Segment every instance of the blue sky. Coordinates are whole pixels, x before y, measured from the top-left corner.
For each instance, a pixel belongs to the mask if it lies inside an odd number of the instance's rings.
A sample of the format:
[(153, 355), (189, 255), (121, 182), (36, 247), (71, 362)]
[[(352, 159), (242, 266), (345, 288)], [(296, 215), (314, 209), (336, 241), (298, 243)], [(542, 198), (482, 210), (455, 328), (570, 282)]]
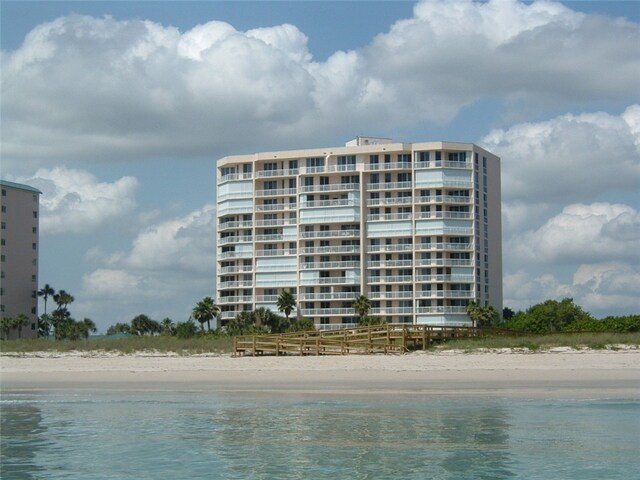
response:
[(2, 177), (42, 188), (40, 281), (74, 293), (73, 316), (92, 318), (102, 330), (117, 322), (127, 322), (139, 313), (182, 322), (199, 299), (215, 292), (215, 160), (225, 155), (258, 151), (340, 145), (355, 135), (380, 135), (403, 141), (454, 140), (479, 143), (503, 158), (503, 190), (505, 305), (518, 310), (548, 298), (570, 296), (597, 316), (640, 312), (640, 194), (640, 2), (519, 2), (507, 0), (490, 2), (1, 2), (2, 85)]

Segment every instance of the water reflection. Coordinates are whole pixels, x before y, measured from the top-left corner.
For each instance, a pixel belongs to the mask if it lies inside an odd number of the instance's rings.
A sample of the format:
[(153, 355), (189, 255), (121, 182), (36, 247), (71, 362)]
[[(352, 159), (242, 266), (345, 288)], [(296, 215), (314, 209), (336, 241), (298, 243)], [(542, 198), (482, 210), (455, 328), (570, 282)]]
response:
[(23, 398), (3, 395), (1, 402), (0, 429), (0, 451), (2, 452), (1, 469), (3, 479), (31, 479), (38, 478), (43, 469), (35, 463), (35, 458), (38, 452), (46, 442), (46, 429), (42, 422), (42, 415), (40, 409)]
[(497, 404), (476, 404), (466, 400), (462, 403), (429, 401), (429, 406), (420, 405), (419, 399), (390, 402), (381, 401), (351, 402), (342, 401), (258, 404), (250, 408), (243, 407), (222, 409), (209, 418), (210, 445), (225, 467), (227, 478), (309, 478), (339, 471), (342, 477), (361, 479), (433, 478), (442, 479), (477, 478), (507, 479), (515, 476), (510, 467), (508, 412)]

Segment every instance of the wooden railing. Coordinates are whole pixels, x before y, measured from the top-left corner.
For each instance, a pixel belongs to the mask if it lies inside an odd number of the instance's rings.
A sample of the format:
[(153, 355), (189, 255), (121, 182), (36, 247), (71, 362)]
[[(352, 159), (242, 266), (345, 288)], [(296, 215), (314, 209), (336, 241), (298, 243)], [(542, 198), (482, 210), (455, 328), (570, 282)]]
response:
[(432, 342), (455, 338), (475, 337), (479, 331), (473, 327), (444, 327), (425, 325), (403, 324), (386, 324), (382, 325), (356, 327), (339, 330), (310, 331), (278, 334), (247, 335), (234, 337), (234, 356), (273, 354), (277, 356), (290, 354), (299, 355), (332, 355), (387, 353), (403, 353), (409, 350), (409, 347), (427, 349)]

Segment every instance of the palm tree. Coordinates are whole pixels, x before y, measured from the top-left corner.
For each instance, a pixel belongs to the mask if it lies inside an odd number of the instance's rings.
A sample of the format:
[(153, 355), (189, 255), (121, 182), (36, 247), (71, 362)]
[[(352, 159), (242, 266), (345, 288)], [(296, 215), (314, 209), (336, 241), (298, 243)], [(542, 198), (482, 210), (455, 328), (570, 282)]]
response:
[(278, 297), (276, 302), (278, 310), (284, 314), (288, 322), (289, 316), (296, 305), (296, 301), (294, 297), (289, 290), (284, 290)]
[(85, 319), (81, 322), (86, 326), (87, 330), (87, 337), (89, 332), (93, 333), (97, 332), (97, 328), (95, 323), (90, 319), (88, 318), (83, 318)]
[(23, 327), (28, 325), (30, 321), (28, 317), (27, 316), (23, 314), (19, 314), (18, 316), (13, 319), (12, 326), (18, 330), (18, 337), (20, 340), (22, 329)]
[(201, 329), (204, 333), (204, 322), (207, 322), (209, 332), (210, 330), (210, 320), (217, 316), (219, 313), (219, 308), (211, 296), (204, 297), (200, 302), (198, 302), (192, 311), (192, 317), (201, 323)]
[(4, 317), (0, 318), (0, 328), (2, 331), (5, 340), (8, 340), (10, 332), (13, 327), (13, 318), (11, 317)]
[(352, 306), (356, 312), (360, 317), (360, 323), (363, 323), (371, 307), (371, 303), (369, 299), (364, 295), (359, 295), (353, 302)]
[(43, 288), (38, 291), (38, 296), (40, 296), (44, 298), (44, 313), (46, 316), (47, 312), (47, 301), (49, 296), (53, 297), (55, 295), (55, 291), (49, 284), (45, 284)]
[(58, 306), (54, 314), (58, 319), (65, 318), (69, 317), (70, 315), (67, 308), (68, 304), (72, 303), (75, 299), (73, 296), (64, 290), (60, 290), (58, 293), (53, 295), (53, 298), (57, 305)]
[(161, 327), (159, 323), (151, 319), (147, 316), (141, 313), (132, 319), (131, 324), (131, 333), (140, 336), (147, 334), (159, 333), (161, 331)]
[(490, 325), (496, 316), (496, 310), (491, 306), (482, 307), (482, 306), (474, 301), (472, 301), (467, 305), (466, 312), (472, 321), (474, 326), (480, 327)]
[(175, 334), (176, 327), (174, 323), (171, 319), (167, 317), (167, 318), (163, 319), (160, 323), (162, 329), (161, 334), (166, 335), (170, 336)]

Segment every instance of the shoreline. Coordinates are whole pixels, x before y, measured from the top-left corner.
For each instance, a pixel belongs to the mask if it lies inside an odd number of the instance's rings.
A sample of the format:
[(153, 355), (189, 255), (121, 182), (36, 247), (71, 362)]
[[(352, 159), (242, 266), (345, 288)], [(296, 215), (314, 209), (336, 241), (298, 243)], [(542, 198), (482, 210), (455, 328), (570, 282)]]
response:
[(516, 397), (640, 398), (640, 350), (586, 350), (552, 349), (546, 352), (529, 353), (509, 351), (466, 353), (448, 351), (394, 355), (232, 357), (228, 355), (193, 355), (187, 356), (148, 354), (119, 355), (115, 354), (92, 354), (36, 352), (27, 356), (1, 355), (0, 360), (0, 389), (4, 392), (34, 392), (43, 390), (140, 391), (182, 391), (255, 394), (354, 395), (462, 395)]

